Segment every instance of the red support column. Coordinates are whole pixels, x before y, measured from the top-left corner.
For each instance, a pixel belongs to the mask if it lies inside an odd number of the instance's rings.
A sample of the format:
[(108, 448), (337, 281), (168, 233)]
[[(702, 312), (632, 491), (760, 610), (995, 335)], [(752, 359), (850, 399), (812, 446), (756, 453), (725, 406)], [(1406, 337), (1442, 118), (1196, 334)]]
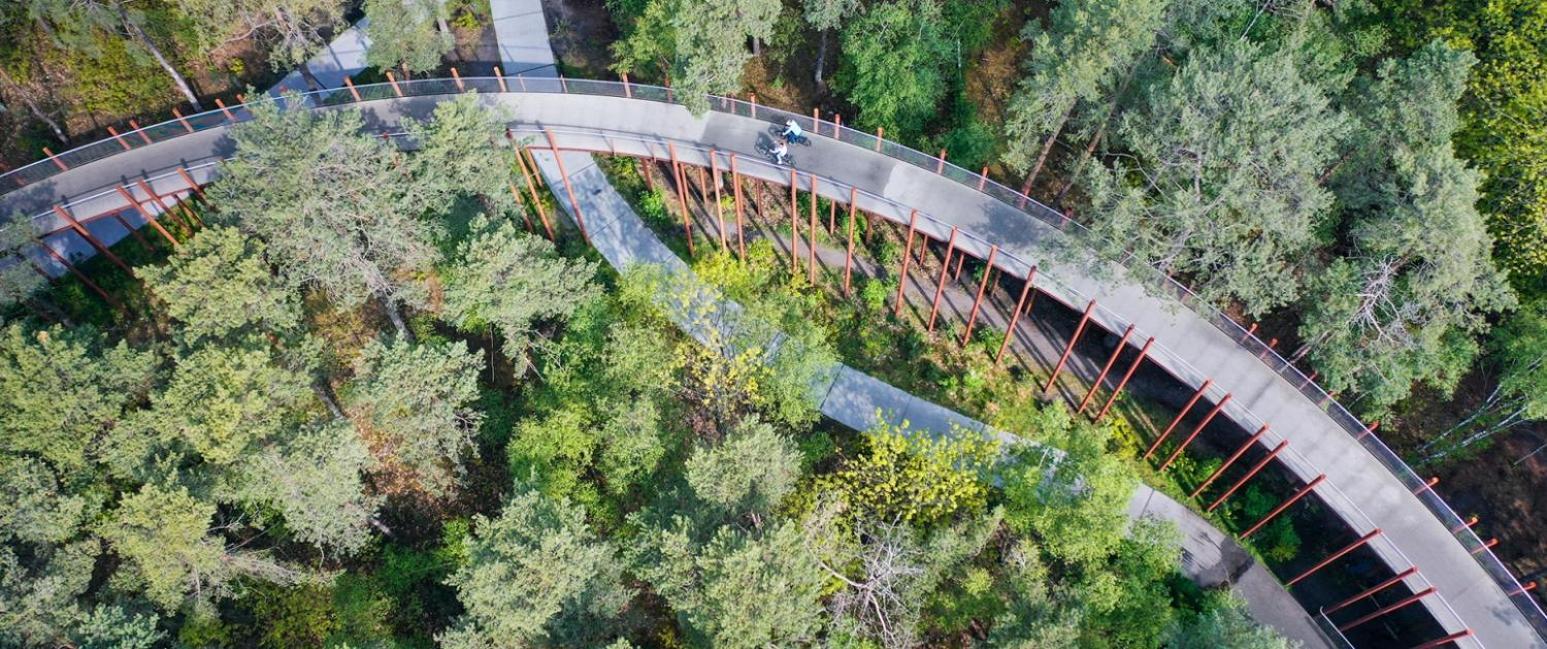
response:
[(1323, 609), (1322, 614), (1329, 615), (1358, 602), (1402, 581), (1419, 572), (1415, 566), (1409, 568), (1383, 581), (1348, 598), (1329, 608)]
[(928, 333), (932, 334), (937, 317), (939, 305), (947, 278), (949, 267), (949, 260), (954, 250), (954, 246), (958, 233), (958, 228), (954, 225), (951, 231), (945, 256), (945, 262), (942, 267), (927, 327)]
[(849, 202), (848, 232), (844, 276), (844, 290), (846, 295), (852, 294), (851, 287), (852, 262), (854, 247), (854, 237), (857, 197), (857, 188), (852, 187)]
[[(632, 92), (627, 72), (619, 74), (625, 91), (626, 98), (632, 98)], [(723, 100), (722, 102), (722, 108), (723, 106)]]
[[(521, 215), (526, 229), (528, 233), (535, 233), (536, 230), (528, 210), (521, 209)], [(507, 187), (513, 199), (519, 207), (522, 197), (520, 190), (515, 185), (513, 182), (507, 181)]]
[(907, 280), (907, 275), (916, 228), (917, 210), (913, 210), (910, 215), (908, 232), (902, 262), (901, 270), (898, 277), (898, 286), (894, 309), (894, 317), (899, 317), (904, 303), (904, 290)]
[(937, 169), (937, 174), (941, 174), (943, 171), (943, 167), (946, 161), (947, 154), (946, 149), (942, 148), (938, 156)]
[(1102, 407), (1093, 418), (1092, 422), (1099, 422), (1114, 404), (1121, 391), (1127, 384), (1146, 357), (1155, 340), (1153, 337), (1149, 337), (1141, 348), (1139, 353)]
[(1093, 298), (1088, 303), (1076, 327), (1050, 377), (1044, 386), (1043, 390), (1044, 394), (1051, 389), (1072, 353), (1074, 347), (1080, 338), (1089, 321), (1090, 316), (1097, 302)]
[(68, 171), (69, 167), (57, 157), (57, 155), (49, 149), (51, 148), (45, 146), (41, 148), (51, 162), (57, 166), (62, 171)]
[(1206, 379), (1195, 392), (1166, 428), (1156, 439), (1144, 454), (1143, 459), (1148, 460), (1181, 422), (1184, 417), (1201, 398), (1212, 384), (1212, 379)]
[(188, 208), (185, 202), (179, 201), (171, 205), (166, 202), (161, 194), (157, 193), (151, 185), (143, 178), (138, 178), (136, 182), (142, 191), (146, 193), (160, 207), (163, 214), (173, 214), (173, 207), (179, 208), (179, 213), (190, 229), (198, 225), (202, 225), (202, 221), (198, 221), (192, 210)]
[(143, 128), (138, 124), (136, 120), (132, 118), (128, 120), (131, 127), (140, 137), (145, 144), (151, 144), (152, 142)]
[(1269, 428), (1268, 424), (1264, 424), (1245, 442), (1218, 468), (1213, 472), (1190, 494), (1190, 498), (1196, 498), (1226, 470), (1260, 439), (1265, 435)]
[(733, 182), (733, 191), (736, 207), (735, 213), (736, 217), (738, 250), (741, 261), (745, 262), (746, 254), (743, 220), (744, 210), (740, 178), (736, 163), (736, 154), (732, 153), (730, 157), (730, 164)]
[(155, 229), (175, 248), (180, 246), (179, 242), (174, 238), (170, 234), (157, 220), (153, 214), (148, 210), (123, 186), (119, 184), (116, 188), (120, 195), (139, 212), (142, 217)]
[(1457, 526), (1453, 527), (1450, 531), (1450, 533), (1455, 534), (1459, 533), (1463, 529), (1467, 529), (1473, 527), (1478, 523), (1479, 519), (1475, 514), (1466, 521)]
[(521, 147), (515, 140), (512, 133), (507, 129), (506, 135), (511, 144), (527, 187), (530, 198), (538, 213), (550, 241), (556, 241), (555, 233), (552, 225), (546, 215), (546, 211), (535, 189), (536, 183), (534, 179), (535, 170), (529, 170), (526, 160)]
[(691, 223), (691, 219), (686, 196), (686, 178), (676, 153), (674, 143), (668, 141), (668, 149), (673, 171), (673, 181), (676, 185), (684, 228), (688, 252), (690, 259), (694, 254), (694, 247)]
[(1285, 439), (1276, 446), (1263, 458), (1259, 461), (1242, 477), (1206, 508), (1206, 512), (1212, 512), (1241, 487), (1265, 467), (1280, 453), (1288, 446), (1289, 442)]
[(1325, 475), (1320, 475), (1303, 487), (1285, 501), (1278, 506), (1247, 530), (1240, 535), (1241, 540), (1247, 539), (1261, 529), (1289, 507), (1314, 491), (1316, 487), (1325, 481)]
[(172, 112), (176, 118), (185, 129), (188, 134), (194, 133), (194, 129), (182, 114), (178, 108), (174, 106)]
[(1499, 539), (1495, 537), (1492, 538), (1481, 546), (1471, 551), (1471, 555), (1475, 556), (1498, 545)]
[(986, 176), (988, 169), (988, 165), (985, 164), (980, 172), (980, 178), (979, 182), (977, 186), (977, 190), (981, 192), (984, 188), (987, 180)]
[(1158, 468), (1158, 472), (1164, 472), (1184, 451), (1228, 403), (1232, 397), (1232, 393), (1227, 393), (1206, 415), (1183, 441), (1167, 458)]
[(398, 85), (394, 74), (391, 70), (387, 70), (385, 74), (397, 97), (403, 97), (403, 93)]
[(179, 167), (177, 170), (182, 180), (187, 184), (189, 188), (201, 201), (204, 197), (202, 189), (198, 183), (193, 179), (191, 175), (185, 167)]
[(1441, 638), (1435, 639), (1412, 648), (1413, 649), (1433, 649), (1465, 638), (1472, 637), (1473, 633), (1472, 629), (1465, 629), (1462, 631), (1450, 634)]
[(145, 239), (141, 233), (135, 228), (123, 217), (121, 212), (113, 212), (112, 217), (142, 246), (148, 249), (150, 246), (149, 241)]
[(721, 192), (721, 174), (717, 164), (718, 154), (717, 150), (711, 149), (709, 153), (711, 165), (711, 170), (710, 174), (714, 189), (714, 197), (719, 236), (723, 251), (729, 251)]
[(235, 122), (236, 120), (234, 115), (223, 102), (220, 98), (216, 97), (214, 102), (224, 115), (228, 121)]
[(1338, 627), (1339, 632), (1345, 632), (1353, 628), (1377, 618), (1406, 607), (1436, 592), (1436, 588), (1431, 586), (1409, 597), (1375, 611), (1348, 623)]
[(1033, 288), (1038, 267), (1033, 266), (1028, 273), (1023, 285), (1023, 289), (1012, 312), (1003, 340), (995, 358), (995, 364), (999, 363), (1013, 336), (1029, 294)]
[(1435, 476), (1428, 480), (1424, 484), (1413, 490), (1413, 494), (1417, 495), (1430, 490), (1439, 482), (1439, 477)]
[(990, 250), (983, 276), (970, 313), (961, 342), (963, 348), (967, 345), (970, 339), (986, 288), (993, 271), (998, 249), (997, 245), (992, 245)]
[(584, 240), (589, 244), (589, 237), (582, 212), (563, 162), (561, 153), (550, 130), (544, 129), (545, 134), (548, 140), (569, 199), (574, 210), (576, 221)]
[(350, 78), (346, 76), (343, 80), (352, 97), (355, 102), (361, 102), (361, 97), (357, 89)]
[(817, 214), (818, 180), (816, 174), (809, 174), (808, 179), (810, 184), (809, 193), (808, 242), (808, 282), (815, 286), (817, 277), (816, 236), (818, 227)]
[(121, 136), (113, 126), (107, 126), (106, 129), (120, 145), (126, 151), (132, 148)]
[(1085, 396), (1078, 405), (1076, 413), (1081, 415), (1105, 379), (1121, 353), (1125, 348), (1126, 343), (1134, 329), (1134, 325), (1130, 324), (1126, 328), (1108, 360), (1105, 364)]
[(451, 74), (458, 88), (459, 92), (465, 91), (465, 87), (458, 71), (454, 65), (450, 69)]
[(791, 227), (790, 253), (792, 277), (799, 277), (799, 263), (798, 246), (800, 241), (797, 202), (798, 178), (796, 170), (792, 167), (790, 171), (789, 194), (789, 211)]
[(884, 127), (877, 126), (875, 138), (876, 139), (874, 151), (879, 152), (884, 141)]
[(67, 222), (72, 229), (81, 236), (101, 254), (132, 277), (134, 273), (130, 267), (112, 252), (69, 213), (57, 204), (51, 207), (55, 213)]
[(1351, 552), (1365, 545), (1383, 533), (1381, 529), (1376, 528), (1353, 542), (1331, 554), (1318, 563), (1289, 580), (1285, 584), (1286, 588), (1290, 588), (1299, 582), (1309, 577), (1323, 568)]

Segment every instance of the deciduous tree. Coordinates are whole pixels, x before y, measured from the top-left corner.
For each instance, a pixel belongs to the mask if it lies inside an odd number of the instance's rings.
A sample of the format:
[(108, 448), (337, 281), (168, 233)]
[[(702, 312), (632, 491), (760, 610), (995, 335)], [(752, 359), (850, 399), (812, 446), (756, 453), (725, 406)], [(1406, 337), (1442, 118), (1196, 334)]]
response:
[(943, 67), (949, 60), (949, 42), (946, 37), (939, 0), (894, 0), (874, 5), (844, 26), (842, 40), (845, 57), (835, 82), (850, 102), (860, 109), (859, 123), (867, 128), (881, 127), (896, 137), (909, 137), (920, 133), (926, 120), (932, 116), (947, 87)]

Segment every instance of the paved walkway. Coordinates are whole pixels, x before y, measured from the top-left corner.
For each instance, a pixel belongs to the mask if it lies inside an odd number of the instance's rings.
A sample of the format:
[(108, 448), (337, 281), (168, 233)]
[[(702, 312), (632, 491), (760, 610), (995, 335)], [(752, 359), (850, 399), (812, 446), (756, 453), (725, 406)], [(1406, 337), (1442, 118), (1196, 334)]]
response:
[[(1250, 431), (1261, 421), (1272, 422), (1273, 436), (1291, 441), (1294, 453), (1280, 457), (1304, 482), (1326, 473), (1318, 498), (1359, 534), (1377, 527), (1385, 532), (1370, 546), (1395, 572), (1414, 566), (1421, 571), (1406, 584), (1415, 591), (1434, 583), (1442, 597), (1426, 597), (1422, 603), (1448, 632), (1470, 627), (1477, 635), (1466, 643), (1511, 647), (1547, 647), (1497, 584), (1406, 486), (1303, 393), (1198, 314), (1129, 281), (1124, 270), (1113, 266), (1094, 273), (1083, 264), (1065, 261), (1079, 245), (1063, 233), (967, 186), (870, 150), (817, 137), (815, 146), (795, 151), (803, 171), (825, 177), (820, 193), (846, 201), (848, 184), (862, 189), (861, 208), (889, 219), (906, 223), (908, 206), (934, 219), (920, 219), (920, 231), (943, 240), (953, 224), (965, 234), (958, 246), (984, 257), (990, 240), (1001, 246), (998, 267), (1023, 276), (1031, 259), (1039, 262), (1038, 289), (1079, 308), (1092, 297), (1101, 303), (1091, 322), (1112, 332), (1134, 323), (1137, 338), (1156, 337), (1150, 359), (1192, 387), (1209, 378), (1234, 398), (1222, 412)], [(718, 112), (696, 119), (679, 106), (619, 97), (533, 93), (490, 93), (489, 98), (510, 107), (518, 125), (551, 127), (560, 146), (666, 156), (666, 142), (677, 142), (682, 159), (700, 165), (707, 159), (693, 148), (700, 145), (742, 154), (742, 173), (785, 183), (788, 175), (753, 164), (756, 143), (767, 136), (768, 123)], [(82, 165), (0, 198), (0, 212), (40, 213), (63, 199), (82, 198), (67, 204), (81, 218), (125, 205), (110, 187), (128, 177), (159, 177), (158, 190), (183, 186), (170, 172), (178, 166), (213, 162), (229, 154), (230, 144), (219, 127), (132, 149), (100, 162)], [(373, 128), (393, 128), (404, 115), (425, 117), (445, 95), (360, 103)], [(210, 176), (208, 169), (195, 169), (198, 181)]]

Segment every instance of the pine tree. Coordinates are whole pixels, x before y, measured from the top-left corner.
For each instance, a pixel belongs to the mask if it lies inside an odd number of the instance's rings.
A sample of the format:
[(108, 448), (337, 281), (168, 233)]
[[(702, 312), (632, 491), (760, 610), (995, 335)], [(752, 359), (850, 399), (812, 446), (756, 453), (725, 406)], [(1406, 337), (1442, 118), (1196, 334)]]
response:
[(422, 489), (435, 496), (449, 493), (461, 477), (461, 459), (469, 449), (483, 415), (471, 407), (478, 397), (477, 377), (484, 367), (481, 358), (463, 343), (421, 345), (399, 340), (385, 344), (375, 340), (362, 351), (355, 382), (350, 386), (348, 401), (363, 413), (371, 434), (372, 448), (378, 457), (388, 457), (410, 470)]

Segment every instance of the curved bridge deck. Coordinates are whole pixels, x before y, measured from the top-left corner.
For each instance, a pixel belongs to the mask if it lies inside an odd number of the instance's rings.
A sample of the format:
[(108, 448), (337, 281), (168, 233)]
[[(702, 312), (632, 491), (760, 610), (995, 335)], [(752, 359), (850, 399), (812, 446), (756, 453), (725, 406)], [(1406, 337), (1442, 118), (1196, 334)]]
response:
[[(1134, 326), (1133, 342), (1155, 338), (1148, 358), (1193, 389), (1210, 382), (1205, 394), (1214, 404), (1231, 395), (1221, 412), (1249, 431), (1268, 423), (1262, 444), (1290, 443), (1278, 460), (1304, 484), (1324, 476), (1314, 495), (1357, 534), (1380, 530), (1369, 546), (1394, 572), (1418, 568), (1405, 582), (1412, 591), (1437, 590), (1420, 602), (1448, 633), (1472, 632), (1456, 642), (1464, 646), (1547, 647), (1538, 631), (1547, 628), (1539, 607), (1457, 515), (1372, 434), (1311, 382), (1242, 328), (1145, 270), (1076, 258), (1078, 225), (1010, 190), (934, 158), (863, 133), (797, 115), (817, 136), (815, 146), (795, 149), (802, 188), (816, 175), (819, 193), (846, 202), (853, 187), (864, 210), (906, 225), (916, 209), (918, 231), (940, 241), (958, 230), (957, 248), (984, 259), (997, 246), (996, 266), (1021, 278), (1036, 266), (1036, 288), (1081, 311), (1094, 299), (1090, 321), (1113, 333)], [(700, 119), (668, 101), (670, 90), (609, 82), (513, 78), (460, 80), (511, 110), (512, 123), (535, 136), (529, 145), (667, 158), (673, 143), (682, 162), (726, 169), (732, 152), (744, 161), (757, 158), (755, 144), (787, 114), (734, 100), (713, 98), (712, 111)], [(205, 182), (232, 147), (223, 130), (229, 118), (217, 111), (147, 128), (148, 145), (135, 133), (87, 146), (0, 177), (0, 182), (25, 185), (0, 197), (0, 210), (35, 215), (46, 232), (70, 226), (50, 208), (58, 204), (79, 219), (126, 208), (127, 202), (117, 187), (146, 177), (157, 194), (187, 188), (178, 168), (187, 167), (194, 182)], [(460, 88), (450, 79), (358, 87), (361, 102), (342, 89), (308, 96), (314, 104), (356, 104), (366, 115), (369, 128), (391, 133), (404, 116), (422, 118)], [(774, 182), (790, 183), (787, 171), (743, 162), (742, 173)]]

